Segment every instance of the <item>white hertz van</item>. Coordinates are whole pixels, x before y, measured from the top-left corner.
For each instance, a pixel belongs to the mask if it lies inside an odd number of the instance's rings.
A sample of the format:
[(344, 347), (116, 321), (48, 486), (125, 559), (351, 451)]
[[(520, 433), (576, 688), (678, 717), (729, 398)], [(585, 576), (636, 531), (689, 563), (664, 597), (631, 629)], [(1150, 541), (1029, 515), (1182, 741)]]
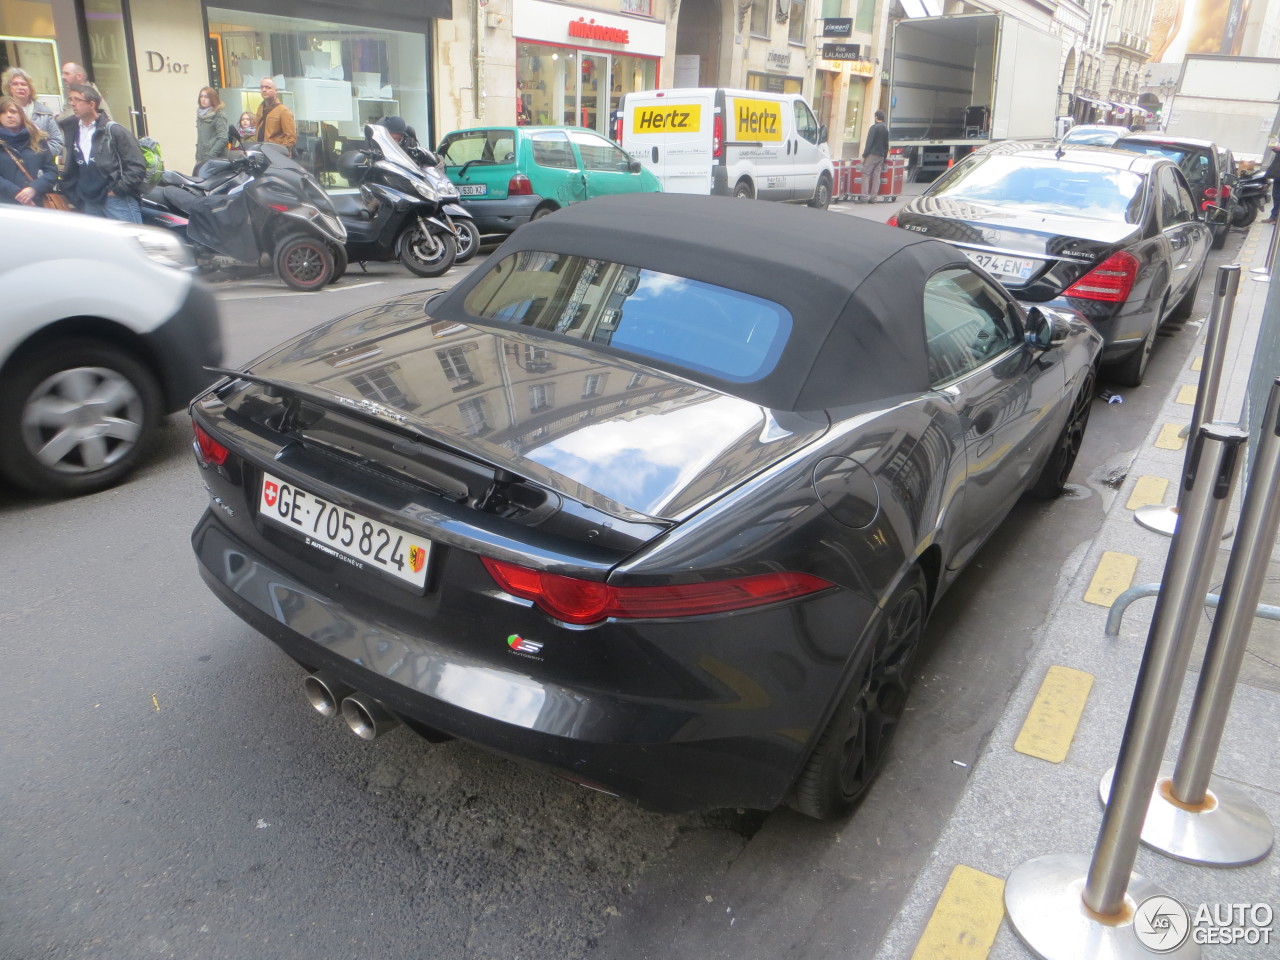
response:
[(827, 208), (832, 195), (833, 167), (825, 143), (826, 131), (801, 95), (718, 88), (691, 88), (628, 93), (622, 97), (615, 120), (615, 138), (627, 153), (659, 178), (664, 192), (725, 195), (805, 203), (818, 208)]

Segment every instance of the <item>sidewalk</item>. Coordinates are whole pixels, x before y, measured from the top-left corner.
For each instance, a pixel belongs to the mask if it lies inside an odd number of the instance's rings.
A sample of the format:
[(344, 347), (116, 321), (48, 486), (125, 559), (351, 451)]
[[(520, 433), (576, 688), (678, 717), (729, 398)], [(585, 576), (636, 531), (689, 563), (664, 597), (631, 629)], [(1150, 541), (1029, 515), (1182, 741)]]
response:
[[(1133, 509), (1145, 502), (1174, 503), (1184, 453), (1176, 432), (1190, 421), (1201, 351), (1195, 350), (1117, 492), (1098, 490), (1112, 499), (1097, 538), (1061, 571), (1056, 604), (1035, 642), (1026, 671), (986, 749), (972, 771), (966, 792), (878, 951), (877, 960), (1024, 960), (1034, 955), (1017, 937), (1003, 913), (1003, 881), (1024, 861), (1047, 854), (1092, 854), (1102, 816), (1098, 782), (1116, 760), (1155, 602), (1154, 598), (1135, 601), (1125, 611), (1118, 638), (1104, 635), (1110, 599), (1131, 585), (1160, 582), (1170, 540), (1133, 522)], [(1280, 625), (1275, 621), (1256, 619), (1214, 775), (1238, 786), (1261, 806), (1275, 828), (1280, 821)], [(1274, 850), (1258, 864), (1240, 868), (1211, 868), (1178, 861), (1141, 846), (1134, 870), (1194, 912), (1200, 906), (1267, 903), (1280, 915), (1280, 851)], [(1269, 284), (1252, 281), (1249, 268), (1264, 263), (1271, 229), (1255, 223), (1240, 250), (1241, 277), (1215, 419), (1235, 422), (1240, 416)], [(1018, 752), (1013, 747), (1051, 665), (1089, 673), (1094, 679), (1065, 761), (1054, 763)], [(1209, 631), (1211, 610), (1202, 620), (1165, 758), (1176, 759)], [(1205, 945), (1204, 957), (1249, 960), (1280, 957), (1280, 916), (1271, 923), (1271, 945)], [(1280, 555), (1274, 549), (1262, 604), (1280, 604)], [(1212, 592), (1218, 592), (1232, 539), (1226, 539), (1216, 561)], [(1234, 529), (1246, 477), (1242, 474), (1227, 529)]]

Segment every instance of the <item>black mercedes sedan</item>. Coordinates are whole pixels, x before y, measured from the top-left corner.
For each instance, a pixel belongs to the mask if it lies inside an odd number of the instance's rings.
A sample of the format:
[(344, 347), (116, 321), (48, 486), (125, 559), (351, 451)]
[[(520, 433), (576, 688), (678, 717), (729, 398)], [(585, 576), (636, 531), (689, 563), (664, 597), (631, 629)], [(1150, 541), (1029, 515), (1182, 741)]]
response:
[(1217, 207), (1200, 208), (1178, 165), (1164, 158), (1103, 148), (1067, 148), (999, 151), (966, 158), (889, 221), (891, 225), (952, 243), (1026, 304), (1050, 304), (1073, 308), (1085, 315), (1104, 336), (1108, 376), (1121, 385), (1141, 384), (1160, 324), (1189, 316), (1211, 243), (1210, 228), (1226, 215)]
[(1075, 313), (1023, 308), (953, 246), (853, 218), (712, 197), (647, 195), (593, 199), (523, 227), (449, 293), (405, 295), (324, 324), (225, 377), (191, 404), (196, 455), (211, 501), (191, 536), (202, 577), (223, 603), (303, 665), (302, 686), (313, 707), (369, 739), (399, 722), (435, 741), (458, 737), (660, 811), (790, 804), (820, 819), (847, 812), (873, 779), (903, 709), (919, 639), (930, 608), (1024, 491), (1049, 499), (1061, 493), (1087, 424), (1101, 337)]

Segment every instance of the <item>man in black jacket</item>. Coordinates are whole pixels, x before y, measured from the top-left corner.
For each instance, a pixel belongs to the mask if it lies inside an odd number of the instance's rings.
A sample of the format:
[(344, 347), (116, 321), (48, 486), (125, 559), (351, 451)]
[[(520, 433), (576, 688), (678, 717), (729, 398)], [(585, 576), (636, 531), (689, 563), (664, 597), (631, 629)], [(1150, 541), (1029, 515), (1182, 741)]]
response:
[(884, 112), (878, 109), (875, 114), (875, 123), (869, 128), (865, 147), (862, 157), (862, 194), (860, 200), (864, 202), (873, 202), (879, 190), (881, 176), (889, 149), (889, 135)]
[(1280, 212), (1280, 144), (1271, 145), (1272, 156), (1265, 173), (1265, 178), (1271, 180), (1273, 201), (1270, 216), (1262, 223), (1275, 223)]
[(101, 94), (94, 88), (87, 85), (73, 86), (68, 99), (75, 118), (64, 122), (64, 152), (63, 189), (81, 212), (117, 220), (141, 223), (140, 192), (146, 177), (146, 166), (136, 139), (129, 130), (100, 112)]

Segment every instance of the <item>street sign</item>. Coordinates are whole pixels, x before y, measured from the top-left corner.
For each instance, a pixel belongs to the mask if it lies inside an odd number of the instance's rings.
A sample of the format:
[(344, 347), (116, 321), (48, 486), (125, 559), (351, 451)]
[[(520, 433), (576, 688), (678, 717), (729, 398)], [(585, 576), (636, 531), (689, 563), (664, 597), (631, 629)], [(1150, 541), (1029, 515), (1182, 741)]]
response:
[(857, 61), (862, 59), (861, 52), (861, 45), (857, 44), (831, 43), (823, 43), (822, 48), (822, 56), (823, 60), (846, 61)]
[(820, 36), (826, 38), (848, 38), (852, 34), (853, 18), (824, 18), (822, 22), (822, 31)]

